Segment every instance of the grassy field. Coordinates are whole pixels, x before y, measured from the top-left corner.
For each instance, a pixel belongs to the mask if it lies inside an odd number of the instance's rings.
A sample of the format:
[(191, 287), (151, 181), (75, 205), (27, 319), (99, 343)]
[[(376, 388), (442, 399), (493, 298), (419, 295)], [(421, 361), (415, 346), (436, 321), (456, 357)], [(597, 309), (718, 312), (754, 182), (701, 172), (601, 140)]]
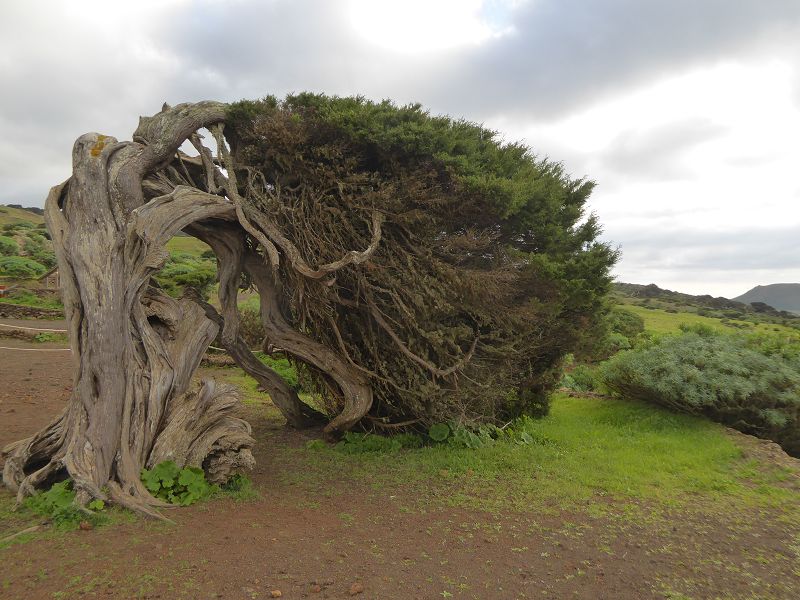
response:
[(44, 217), (34, 213), (20, 209), (4, 206), (0, 206), (0, 226), (27, 221), (37, 225), (44, 222)]
[(673, 313), (658, 309), (649, 309), (642, 306), (623, 304), (622, 308), (640, 316), (644, 320), (645, 330), (656, 334), (679, 333), (681, 325), (704, 325), (718, 331), (728, 333), (737, 332), (778, 333), (800, 337), (800, 333), (795, 329), (776, 324), (755, 323), (738, 320), (729, 320), (727, 324), (720, 319), (703, 316), (687, 312), (677, 312)]
[(185, 253), (194, 256), (199, 256), (204, 252), (211, 249), (210, 247), (199, 239), (189, 236), (176, 236), (169, 240), (166, 246), (167, 250), (172, 253)]
[(443, 445), (400, 451), (394, 457), (380, 453), (344, 454), (334, 448), (318, 446), (310, 458), (307, 451), (298, 451), (304, 467), (289, 475), (294, 484), (315, 486), (344, 472), (371, 482), (373, 487), (392, 486), (400, 482), (413, 486), (422, 506), (431, 502), (490, 511), (519, 511), (536, 505), (537, 510), (566, 511), (602, 511), (605, 504), (596, 501), (603, 497), (609, 502), (640, 502), (656, 513), (669, 509), (718, 511), (722, 507), (735, 506), (762, 509), (786, 509), (786, 517), (800, 525), (800, 506), (796, 501), (798, 492), (781, 487), (789, 474), (777, 466), (760, 473), (754, 486), (752, 464), (742, 458), (742, 452), (718, 425), (691, 416), (674, 414), (642, 403), (560, 396), (555, 397), (550, 415), (542, 420), (531, 421), (524, 427), (534, 441), (528, 445), (502, 442), (474, 450)]

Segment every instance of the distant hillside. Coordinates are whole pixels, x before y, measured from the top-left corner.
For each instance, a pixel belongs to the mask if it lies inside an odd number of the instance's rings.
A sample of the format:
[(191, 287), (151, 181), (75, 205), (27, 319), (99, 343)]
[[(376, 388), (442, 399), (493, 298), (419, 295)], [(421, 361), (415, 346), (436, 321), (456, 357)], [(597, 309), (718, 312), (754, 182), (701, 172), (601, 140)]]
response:
[(767, 304), (781, 310), (790, 311), (796, 313), (800, 313), (800, 283), (780, 283), (762, 286), (757, 286), (740, 296), (734, 299), (740, 302), (747, 303), (759, 302)]
[(670, 313), (685, 312), (724, 320), (743, 320), (755, 323), (775, 323), (800, 328), (800, 309), (797, 314), (778, 308), (774, 308), (772, 302), (753, 300), (756, 304), (751, 304), (747, 301), (741, 301), (742, 297), (733, 300), (721, 297), (713, 297), (709, 295), (692, 295), (659, 288), (656, 284), (643, 285), (618, 282), (614, 284), (613, 295), (618, 303), (653, 309), (660, 309)]
[(42, 215), (42, 209), (34, 208), (24, 208), (17, 205), (0, 205), (0, 226), (8, 224), (17, 223), (25, 221), (32, 223), (36, 225), (43, 223), (44, 219)]

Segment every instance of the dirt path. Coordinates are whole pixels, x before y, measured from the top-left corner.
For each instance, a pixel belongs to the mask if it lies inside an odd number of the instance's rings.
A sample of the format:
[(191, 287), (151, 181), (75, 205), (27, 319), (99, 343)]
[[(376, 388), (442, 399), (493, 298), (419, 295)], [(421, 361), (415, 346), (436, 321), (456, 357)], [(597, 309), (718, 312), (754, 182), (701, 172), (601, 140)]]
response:
[[(403, 483), (379, 485), (356, 474), (342, 473), (339, 481), (309, 481), (303, 470), (303, 448), (313, 434), (286, 431), (262, 407), (249, 407), (246, 414), (254, 426), (258, 466), (252, 477), (262, 497), (252, 501), (217, 500), (172, 512), (177, 526), (138, 520), (88, 531), (52, 532), (0, 550), (0, 598), (34, 600), (79, 598), (246, 599), (269, 598), (279, 589), (283, 598), (476, 598), (574, 598), (618, 600), (656, 598), (797, 598), (800, 582), (792, 530), (768, 514), (741, 514), (741, 522), (682, 514), (645, 523), (630, 517), (630, 504), (613, 505), (601, 516), (557, 510), (545, 516), (538, 506), (522, 513), (496, 514), (448, 506), (446, 486), (437, 491), (443, 500), (423, 505)], [(0, 351), (0, 446), (34, 432), (62, 408), (71, 387), (70, 354), (18, 351)], [(0, 519), (0, 538), (12, 531), (15, 521)], [(3, 345), (41, 348), (41, 344), (4, 340)]]
[(0, 325), (28, 328), (39, 330), (44, 329), (66, 331), (66, 321), (62, 319), (60, 320), (50, 320), (46, 321), (29, 319), (14, 319), (0, 318)]

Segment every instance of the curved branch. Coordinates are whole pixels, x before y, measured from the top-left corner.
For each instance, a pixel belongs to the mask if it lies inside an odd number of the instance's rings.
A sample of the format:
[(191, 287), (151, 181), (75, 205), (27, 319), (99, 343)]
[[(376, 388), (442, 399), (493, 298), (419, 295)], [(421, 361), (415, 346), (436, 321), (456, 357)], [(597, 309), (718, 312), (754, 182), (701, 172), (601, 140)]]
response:
[(138, 166), (142, 175), (161, 168), (171, 161), (181, 144), (197, 130), (223, 121), (226, 114), (227, 104), (211, 101), (178, 104), (174, 107), (164, 104), (160, 112), (150, 117), (140, 117), (139, 124), (133, 135), (133, 141), (146, 145), (139, 158)]
[(173, 235), (196, 221), (211, 218), (234, 220), (235, 207), (226, 198), (186, 186), (178, 186), (169, 194), (155, 198), (131, 212), (132, 225), (131, 229), (149, 244), (160, 247), (167, 243)]
[(395, 343), (404, 355), (436, 376), (445, 377), (450, 375), (462, 369), (470, 361), (479, 341), (479, 335), (474, 339), (469, 350), (465, 356), (455, 364), (444, 370), (440, 368), (419, 356), (410, 350), (384, 318), (380, 311), (371, 299), (367, 296), (366, 300), (373, 317), (378, 324), (390, 337)]
[(222, 331), (222, 344), (240, 368), (259, 382), (262, 387), (266, 389), (273, 402), (291, 425), (297, 428), (303, 428), (321, 424), (326, 420), (325, 416), (304, 403), (279, 375), (265, 365), (253, 355), (238, 332), (239, 316), (237, 306), (237, 296), (238, 286), (243, 267), (243, 254), (245, 247), (244, 234), (239, 230), (213, 228), (195, 224), (189, 231), (210, 245), (217, 256), (219, 263), (219, 296), (222, 307), (223, 315), (219, 314), (211, 305), (205, 302), (196, 294), (189, 294), (190, 298), (204, 310), (207, 317), (218, 325)]
[[(295, 245), (283, 235), (279, 228), (262, 213), (251, 210), (249, 215), (245, 215), (244, 204), (238, 190), (234, 161), (227, 148), (222, 133), (222, 126), (217, 126), (213, 130), (217, 142), (219, 155), (228, 173), (228, 183), (225, 189), (236, 205), (238, 216), (243, 227), (261, 242), (267, 251), (274, 268), (279, 265), (277, 253), (274, 249), (276, 244), (283, 251), (292, 267), (301, 274), (311, 279), (319, 279), (346, 266), (353, 264), (358, 265), (369, 259), (380, 243), (385, 216), (377, 210), (372, 211), (372, 238), (368, 247), (362, 251), (352, 250), (336, 261), (319, 266), (315, 269), (308, 265)], [(250, 221), (254, 221), (262, 231), (253, 233), (254, 228)]]
[(344, 410), (325, 427), (325, 432), (334, 437), (349, 429), (366, 415), (372, 405), (373, 393), (367, 378), (351, 366), (338, 353), (313, 339), (295, 330), (284, 318), (279, 309), (276, 289), (272, 274), (260, 256), (250, 253), (245, 259), (245, 269), (251, 276), (259, 292), (261, 307), (262, 322), (270, 340), (291, 355), (329, 375), (340, 389), (344, 398)]

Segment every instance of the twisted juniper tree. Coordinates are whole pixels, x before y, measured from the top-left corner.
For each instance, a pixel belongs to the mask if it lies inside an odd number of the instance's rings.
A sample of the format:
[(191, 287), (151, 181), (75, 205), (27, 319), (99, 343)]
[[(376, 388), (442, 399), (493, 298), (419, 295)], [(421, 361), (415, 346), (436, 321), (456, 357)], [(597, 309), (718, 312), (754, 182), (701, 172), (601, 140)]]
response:
[[(321, 424), (332, 438), (358, 424), (368, 428), (420, 427), (443, 421), (499, 421), (544, 410), (564, 355), (577, 346), (599, 319), (615, 253), (597, 240), (599, 225), (583, 211), (593, 183), (569, 178), (558, 163), (537, 159), (524, 145), (498, 143), (495, 134), (474, 124), (431, 116), (418, 107), (305, 94), (230, 105), (212, 102), (166, 106), (154, 117), (143, 118), (129, 143), (94, 133), (80, 137), (73, 148), (73, 176), (51, 190), (45, 208), (62, 278), (64, 303), (75, 367), (74, 390), (64, 413), (38, 434), (5, 448), (4, 482), (22, 497), (65, 473), (73, 478), (79, 503), (102, 497), (151, 515), (160, 504), (139, 482), (140, 469), (170, 458), (181, 464), (201, 465), (212, 480), (223, 481), (232, 471), (252, 465), (250, 427), (232, 414), (236, 391), (208, 380), (193, 388), (190, 380), (207, 346), (217, 335), (238, 364), (260, 382), (293, 427)], [(159, 289), (153, 276), (166, 262), (165, 242), (181, 230), (210, 244), (218, 262), (219, 300), (214, 307), (189, 291), (176, 300)], [(238, 333), (237, 294), (245, 286), (259, 293), (265, 352), (278, 350), (294, 360), (315, 384), (324, 406), (321, 412), (303, 403), (287, 384), (253, 355)], [(197, 151), (192, 157), (178, 149), (188, 141)]]

